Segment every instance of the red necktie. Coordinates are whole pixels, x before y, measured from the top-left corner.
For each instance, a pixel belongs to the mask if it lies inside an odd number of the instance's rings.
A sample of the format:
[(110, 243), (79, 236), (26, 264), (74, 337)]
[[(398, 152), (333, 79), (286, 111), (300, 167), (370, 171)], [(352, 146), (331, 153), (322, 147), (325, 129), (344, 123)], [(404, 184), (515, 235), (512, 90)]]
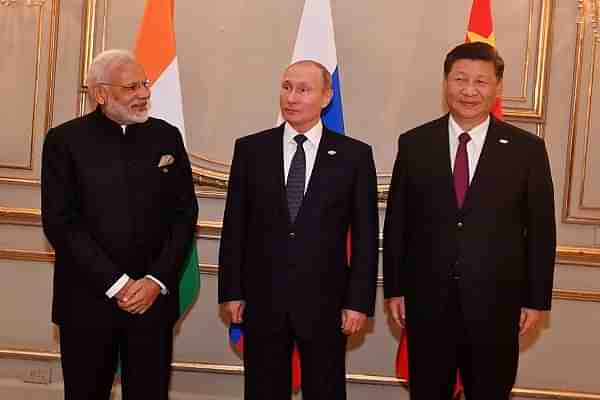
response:
[(467, 148), (467, 144), (471, 139), (470, 135), (466, 132), (460, 134), (458, 138), (459, 140), (459, 145), (456, 154), (453, 173), (454, 185), (458, 208), (462, 208), (465, 197), (469, 184), (469, 166)]

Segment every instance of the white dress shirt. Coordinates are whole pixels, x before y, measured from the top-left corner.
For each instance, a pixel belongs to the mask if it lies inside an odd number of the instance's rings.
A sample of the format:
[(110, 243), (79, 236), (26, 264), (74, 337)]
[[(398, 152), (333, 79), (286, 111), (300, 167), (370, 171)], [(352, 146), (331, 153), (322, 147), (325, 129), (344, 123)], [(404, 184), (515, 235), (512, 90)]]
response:
[[(126, 285), (130, 278), (127, 274), (123, 274), (105, 293), (108, 298), (112, 298)], [(146, 275), (145, 277), (150, 279), (156, 283), (160, 288), (161, 294), (165, 295), (169, 293), (165, 285), (158, 279), (151, 275)], [(124, 136), (126, 133), (126, 125), (121, 125)]]
[[(304, 133), (307, 139), (303, 144), (303, 148), (305, 152), (306, 166), (306, 175), (304, 191), (305, 195), (314, 166), (319, 145), (322, 135), (323, 126), (320, 119), (318, 123), (309, 130)], [(286, 185), (292, 159), (297, 149), (297, 144), (293, 137), (299, 134), (290, 124), (286, 123), (284, 127), (283, 143), (284, 178)]]
[[(490, 117), (488, 116), (481, 124), (466, 132), (470, 135), (471, 139), (467, 144), (467, 150), (469, 166), (469, 183), (472, 181), (481, 153), (490, 123)], [(458, 124), (450, 114), (449, 121), (449, 143), (451, 166), (451, 170), (454, 171), (454, 165), (459, 143), (459, 135), (465, 132)]]

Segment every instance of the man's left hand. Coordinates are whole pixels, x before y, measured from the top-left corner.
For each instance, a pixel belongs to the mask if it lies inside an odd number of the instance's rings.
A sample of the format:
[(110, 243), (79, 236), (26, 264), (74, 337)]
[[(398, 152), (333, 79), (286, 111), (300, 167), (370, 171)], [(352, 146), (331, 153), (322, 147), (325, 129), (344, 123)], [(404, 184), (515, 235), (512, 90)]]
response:
[(342, 329), (343, 333), (347, 335), (351, 335), (356, 333), (361, 330), (367, 320), (367, 316), (363, 313), (356, 311), (348, 309), (342, 309)]
[(133, 314), (143, 314), (152, 306), (160, 293), (160, 286), (152, 280), (147, 278), (143, 278), (133, 282), (126, 294), (123, 296), (122, 300), (118, 300), (118, 306), (122, 309)]
[(543, 315), (543, 311), (523, 307), (521, 310), (520, 321), (519, 326), (520, 330), (519, 331), (519, 335), (522, 336), (529, 332), (536, 327), (539, 323)]

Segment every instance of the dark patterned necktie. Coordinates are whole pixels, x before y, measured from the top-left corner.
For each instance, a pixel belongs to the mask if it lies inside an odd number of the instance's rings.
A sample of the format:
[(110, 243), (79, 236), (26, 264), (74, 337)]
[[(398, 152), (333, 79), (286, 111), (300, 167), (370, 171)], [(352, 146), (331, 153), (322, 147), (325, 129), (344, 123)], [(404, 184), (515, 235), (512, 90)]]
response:
[(471, 139), (470, 135), (466, 132), (459, 135), (459, 145), (456, 154), (453, 173), (454, 185), (458, 208), (462, 208), (465, 197), (469, 184), (469, 165), (467, 149), (467, 144)]
[(294, 222), (300, 208), (303, 199), (306, 177), (306, 161), (305, 152), (303, 148), (303, 143), (307, 140), (306, 136), (302, 134), (298, 134), (294, 138), (297, 144), (297, 148), (292, 159), (287, 179), (287, 183), (286, 187), (288, 206), (291, 222)]

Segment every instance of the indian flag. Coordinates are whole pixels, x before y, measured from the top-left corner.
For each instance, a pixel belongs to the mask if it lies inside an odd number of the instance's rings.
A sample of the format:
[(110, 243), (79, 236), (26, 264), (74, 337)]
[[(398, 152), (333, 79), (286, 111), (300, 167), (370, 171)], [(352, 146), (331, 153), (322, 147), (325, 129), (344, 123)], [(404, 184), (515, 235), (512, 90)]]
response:
[[(182, 135), (183, 142), (186, 144), (180, 80), (176, 50), (174, 23), (174, 0), (147, 0), (143, 17), (138, 34), (135, 52), (136, 58), (144, 68), (148, 78), (152, 84), (152, 107), (150, 112), (151, 116), (162, 119), (177, 127)], [(198, 264), (196, 243), (194, 239), (190, 246), (190, 251), (186, 258), (179, 287), (180, 316), (184, 314), (193, 303), (199, 293), (200, 279)]]

